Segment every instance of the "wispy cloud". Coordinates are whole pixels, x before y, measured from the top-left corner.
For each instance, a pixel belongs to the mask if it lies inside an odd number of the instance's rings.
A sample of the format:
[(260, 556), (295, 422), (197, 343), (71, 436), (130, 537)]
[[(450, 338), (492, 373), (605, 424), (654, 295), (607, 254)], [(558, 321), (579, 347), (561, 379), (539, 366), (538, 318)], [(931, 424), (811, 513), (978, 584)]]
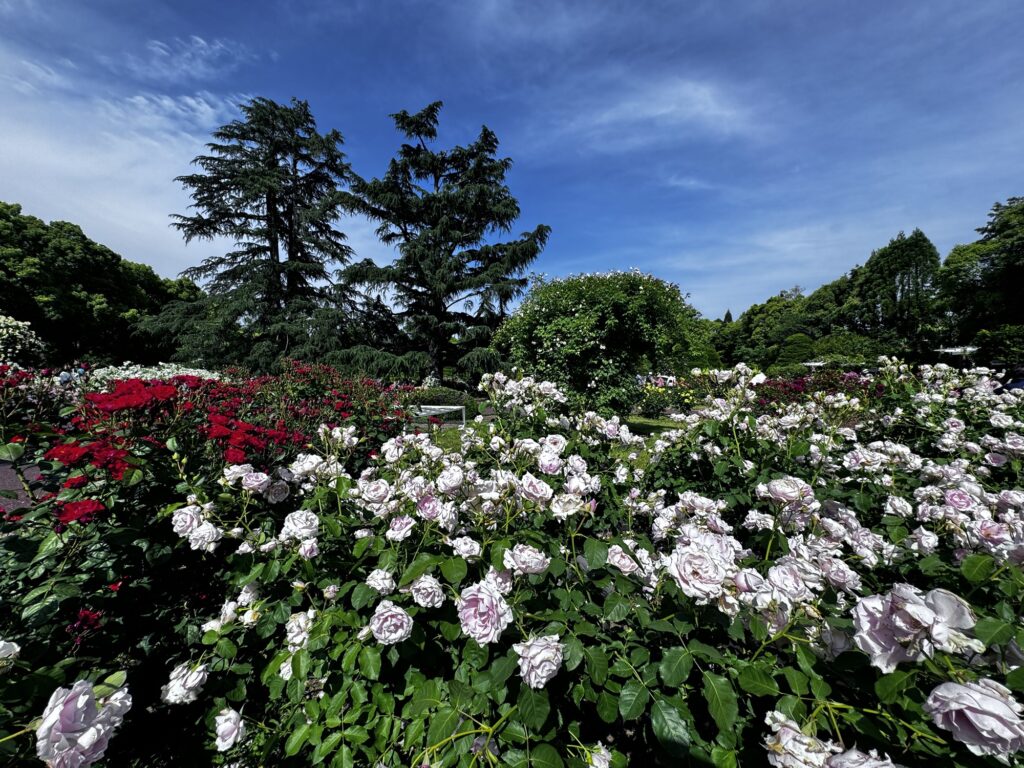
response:
[(175, 38), (168, 41), (151, 40), (146, 43), (144, 54), (128, 53), (120, 57), (103, 57), (104, 63), (114, 71), (125, 72), (138, 80), (166, 84), (177, 84), (207, 81), (230, 74), (245, 64), (254, 62), (259, 58), (243, 44), (231, 40), (216, 38), (209, 41), (197, 35), (186, 38)]

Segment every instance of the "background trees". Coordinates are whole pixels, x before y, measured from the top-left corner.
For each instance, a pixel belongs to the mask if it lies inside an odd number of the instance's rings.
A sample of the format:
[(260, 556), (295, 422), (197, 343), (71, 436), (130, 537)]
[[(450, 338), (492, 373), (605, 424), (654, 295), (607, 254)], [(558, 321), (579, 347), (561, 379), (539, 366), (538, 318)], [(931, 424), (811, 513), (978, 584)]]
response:
[(89, 239), (77, 225), (59, 221), (46, 223), (35, 217), (22, 214), (20, 205), (0, 202), (0, 314), (31, 323), (31, 328), (48, 347), (48, 361), (59, 364), (81, 359), (96, 363), (125, 361), (148, 363), (168, 358), (174, 351), (175, 339), (167, 334), (154, 334), (144, 330), (145, 323), (170, 301), (195, 299), (201, 292), (188, 279), (172, 280), (161, 278), (148, 266), (127, 261), (106, 247)]
[[(190, 327), (202, 332), (189, 334), (185, 353), (216, 362), (238, 362), (265, 371), (287, 356), (294, 356), (298, 344), (308, 341), (313, 314), (329, 308), (327, 286), (333, 265), (343, 265), (352, 254), (343, 233), (334, 227), (342, 210), (342, 187), (351, 173), (341, 150), (342, 136), (337, 130), (319, 133), (308, 103), (296, 99), (286, 106), (265, 98), (256, 98), (240, 106), (242, 117), (214, 131), (208, 154), (194, 159), (201, 171), (177, 178), (191, 193), (193, 214), (172, 217), (187, 241), (225, 238), (232, 248), (225, 254), (212, 256), (183, 274), (204, 282), (208, 295), (195, 304), (170, 306), (162, 321), (184, 333)], [(233, 349), (235, 359), (222, 359)], [(244, 337), (244, 343), (236, 344), (235, 336)]]
[(381, 266), (367, 259), (347, 270), (348, 279), (387, 296), (397, 309), (396, 317), (409, 335), (412, 349), (426, 353), (432, 374), (443, 381), (449, 365), (466, 372), (481, 373), (494, 361), (486, 350), (493, 329), (505, 316), (508, 306), (526, 287), (525, 271), (543, 248), (550, 230), (543, 224), (511, 241), (493, 242), (492, 236), (509, 233), (521, 210), (504, 181), (512, 160), (497, 157), (498, 138), (484, 126), (474, 143), (445, 150), (431, 148), (437, 137), (438, 116), (442, 105), (438, 100), (413, 115), (403, 110), (391, 116), (406, 140), (382, 177), (368, 180), (353, 176), (350, 194), (346, 196), (348, 208), (378, 223), (377, 233), (383, 243), (396, 246), (399, 254), (393, 263)]

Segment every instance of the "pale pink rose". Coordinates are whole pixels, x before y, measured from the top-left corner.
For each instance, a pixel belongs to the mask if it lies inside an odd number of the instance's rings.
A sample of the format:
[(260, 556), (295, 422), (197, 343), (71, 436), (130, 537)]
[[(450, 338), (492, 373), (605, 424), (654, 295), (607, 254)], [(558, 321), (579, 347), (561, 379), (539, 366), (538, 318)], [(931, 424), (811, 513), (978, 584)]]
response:
[(1010, 755), (1024, 749), (1024, 723), (1020, 717), (1024, 709), (1012, 696), (1009, 689), (989, 679), (964, 684), (954, 683), (943, 683), (933, 690), (924, 704), (924, 711), (931, 715), (937, 726), (951, 732), (954, 739), (965, 745), (969, 751), (978, 756), (990, 755), (1008, 763)]
[(215, 744), (218, 751), (228, 751), (245, 736), (246, 726), (239, 713), (231, 708), (225, 708), (219, 712), (215, 719), (215, 729), (216, 735)]
[(413, 626), (413, 621), (409, 614), (389, 600), (383, 600), (376, 608), (369, 625), (370, 631), (378, 642), (385, 645), (392, 645), (403, 641), (411, 635)]
[(506, 627), (512, 622), (513, 617), (512, 610), (495, 586), (485, 580), (465, 589), (456, 603), (463, 632), (482, 645), (497, 641)]
[(683, 593), (692, 598), (699, 604), (705, 604), (716, 599), (722, 594), (724, 580), (730, 575), (728, 566), (708, 551), (690, 547), (677, 547), (670, 555), (662, 557), (662, 565), (673, 578)]
[(936, 649), (952, 652), (971, 650), (984, 651), (984, 646), (959, 631), (973, 628), (976, 620), (968, 605), (959, 597), (945, 590), (935, 589), (925, 595), (909, 584), (895, 584), (887, 595), (877, 595), (861, 598), (854, 610), (855, 642), (859, 648), (870, 656), (872, 664), (887, 673), (893, 671), (899, 663), (931, 657)]
[(613, 544), (609, 547), (607, 558), (608, 563), (619, 569), (625, 575), (630, 575), (636, 572), (640, 567), (636, 560), (631, 556), (618, 544)]
[(559, 473), (563, 466), (563, 459), (555, 452), (545, 449), (538, 455), (537, 459), (538, 469), (542, 472), (549, 475), (554, 475)]
[(132, 699), (125, 688), (116, 691), (98, 708), (93, 687), (90, 682), (81, 679), (70, 688), (57, 688), (51, 696), (36, 731), (38, 757), (48, 765), (63, 768), (86, 768), (102, 758), (115, 729), (119, 727), (132, 704)]
[(526, 473), (522, 478), (520, 484), (520, 491), (523, 497), (531, 501), (542, 504), (546, 503), (552, 498), (553, 492), (551, 487), (545, 482), (535, 477), (531, 473)]
[(551, 561), (550, 557), (546, 557), (544, 553), (531, 546), (523, 544), (518, 544), (503, 553), (503, 565), (512, 571), (514, 575), (535, 574), (543, 573), (549, 566)]
[(563, 659), (563, 648), (558, 635), (551, 635), (531, 639), (522, 643), (513, 644), (513, 650), (519, 655), (519, 665), (521, 677), (528, 686), (535, 689), (541, 689), (556, 675)]
[(456, 554), (465, 559), (473, 559), (480, 556), (482, 549), (480, 543), (466, 536), (454, 538), (450, 543)]
[(436, 608), (442, 605), (444, 601), (444, 594), (443, 589), (440, 583), (435, 577), (428, 574), (424, 574), (412, 582), (410, 590), (414, 601), (418, 606), (425, 607)]
[(771, 711), (766, 716), (765, 721), (771, 728), (771, 732), (766, 738), (764, 744), (767, 751), (768, 763), (779, 768), (825, 768), (827, 759), (841, 748), (830, 742), (823, 741), (803, 733), (797, 724), (777, 711)]
[(401, 541), (409, 537), (415, 524), (415, 519), (407, 515), (402, 515), (392, 519), (389, 525), (389, 528), (385, 535), (388, 540), (395, 541)]

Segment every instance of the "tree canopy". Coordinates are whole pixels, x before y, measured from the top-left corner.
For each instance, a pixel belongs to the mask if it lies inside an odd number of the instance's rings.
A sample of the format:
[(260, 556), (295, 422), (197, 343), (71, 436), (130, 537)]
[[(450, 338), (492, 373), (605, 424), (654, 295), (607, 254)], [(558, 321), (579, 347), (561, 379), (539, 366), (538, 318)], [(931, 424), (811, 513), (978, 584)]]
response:
[[(343, 187), (351, 172), (341, 149), (343, 138), (336, 129), (320, 134), (308, 103), (294, 99), (286, 106), (265, 98), (255, 98), (240, 106), (242, 117), (215, 130), (207, 151), (192, 162), (201, 170), (176, 179), (192, 194), (191, 214), (174, 214), (174, 224), (187, 240), (227, 241), (231, 249), (183, 272), (186, 276), (203, 282), (208, 294), (200, 303), (170, 306), (162, 321), (182, 331), (191, 328), (183, 354), (224, 362), (221, 355), (234, 349), (238, 361), (258, 370), (271, 368), (309, 340), (311, 317), (331, 308), (328, 290), (333, 266), (344, 265), (352, 254), (343, 234), (335, 225), (343, 210)], [(239, 346), (235, 337), (245, 338)]]
[(174, 336), (147, 332), (142, 326), (170, 301), (194, 301), (201, 293), (189, 279), (163, 279), (148, 266), (126, 260), (110, 249), (88, 238), (79, 226), (64, 221), (45, 222), (33, 216), (24, 215), (20, 205), (0, 202), (0, 313), (31, 324), (32, 329), (48, 347), (48, 359), (57, 364), (83, 359), (95, 363), (131, 361), (145, 364), (167, 359), (174, 353)]
[(485, 126), (471, 144), (444, 149), (434, 148), (442, 103), (438, 100), (413, 115), (404, 110), (392, 115), (396, 127), (405, 139), (383, 176), (367, 180), (354, 175), (346, 200), (348, 208), (378, 223), (377, 234), (383, 243), (397, 247), (398, 255), (393, 263), (381, 266), (368, 259), (350, 267), (346, 274), (350, 281), (389, 298), (413, 349), (426, 352), (432, 374), (443, 381), (448, 367), (479, 373), (494, 360), (486, 351), (493, 329), (505, 315), (509, 304), (526, 288), (525, 272), (546, 243), (550, 228), (542, 224), (512, 240), (494, 241), (510, 232), (521, 211), (505, 180), (513, 161), (498, 157), (498, 137)]

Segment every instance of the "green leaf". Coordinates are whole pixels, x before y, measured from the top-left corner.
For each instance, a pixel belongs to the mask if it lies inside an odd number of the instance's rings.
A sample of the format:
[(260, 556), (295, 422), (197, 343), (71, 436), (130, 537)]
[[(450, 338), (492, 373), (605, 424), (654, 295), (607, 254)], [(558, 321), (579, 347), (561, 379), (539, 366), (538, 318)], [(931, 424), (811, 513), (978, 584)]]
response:
[(608, 658), (606, 653), (600, 648), (587, 648), (585, 654), (585, 664), (587, 673), (590, 677), (593, 683), (598, 686), (603, 686), (607, 679), (608, 675)]
[(650, 695), (646, 687), (637, 680), (631, 680), (623, 686), (619, 696), (618, 706), (619, 712), (623, 719), (628, 721), (639, 718), (645, 712)]
[(995, 571), (995, 562), (993, 558), (987, 555), (981, 554), (973, 554), (964, 559), (960, 567), (961, 572), (968, 581), (974, 584), (979, 584), (985, 581)]
[(738, 676), (738, 683), (743, 690), (755, 696), (777, 696), (780, 692), (778, 685), (772, 676), (763, 668), (759, 666), (751, 665), (743, 669)]
[(468, 571), (468, 567), (466, 561), (460, 557), (453, 557), (446, 560), (441, 564), (440, 569), (445, 579), (450, 583), (454, 585), (459, 584), (466, 575)]
[(10, 444), (0, 445), (0, 461), (15, 462), (23, 456), (24, 452), (24, 445), (17, 443), (8, 443)]
[(891, 673), (886, 674), (877, 680), (874, 686), (875, 692), (881, 702), (887, 704), (891, 704), (895, 702), (901, 691), (907, 688), (913, 673), (898, 670)]
[(680, 710), (664, 699), (658, 698), (654, 703), (651, 716), (652, 728), (659, 742), (671, 753), (677, 756), (685, 755), (691, 742), (690, 730)]
[(306, 741), (309, 734), (310, 724), (302, 722), (289, 736), (285, 744), (285, 755), (290, 756), (295, 755)]
[(664, 685), (671, 687), (680, 687), (689, 676), (693, 663), (693, 657), (687, 648), (677, 647), (665, 651), (659, 666), (659, 672)]
[(1019, 692), (1024, 691), (1024, 665), (1014, 670), (1007, 675), (1005, 681), (1006, 687)]
[(631, 612), (631, 607), (629, 602), (617, 593), (613, 592), (606, 599), (603, 608), (603, 614), (608, 621), (617, 622), (624, 620)]
[(378, 679), (381, 669), (381, 652), (376, 646), (366, 646), (360, 651), (358, 660), (360, 671), (364, 677), (373, 680)]
[(712, 673), (704, 673), (703, 693), (708, 705), (709, 711), (720, 731), (730, 731), (735, 724), (738, 714), (738, 704), (736, 694), (729, 680), (720, 675)]
[(528, 687), (524, 684), (520, 691), (517, 704), (518, 708), (519, 720), (529, 728), (540, 730), (550, 714), (550, 705), (547, 692), (543, 690), (535, 690)]
[(545, 743), (537, 744), (531, 751), (530, 756), (530, 765), (537, 768), (564, 768), (564, 762), (556, 749), (552, 745)]
[(1013, 638), (1015, 630), (1014, 626), (998, 619), (992, 618), (983, 618), (978, 621), (974, 628), (975, 636), (987, 646), (1001, 645)]
[(430, 718), (427, 741), (429, 746), (436, 745), (453, 734), (461, 718), (461, 714), (450, 708), (442, 708)]
[(598, 568), (606, 564), (608, 552), (608, 545), (604, 542), (598, 539), (592, 538), (587, 538), (584, 543), (584, 555), (588, 565), (591, 570)]
[(711, 755), (713, 765), (717, 768), (737, 768), (738, 764), (737, 753), (733, 750), (724, 748), (720, 746), (714, 746)]
[(597, 711), (600, 718), (607, 723), (614, 723), (618, 717), (618, 704), (615, 698), (606, 691), (602, 691), (599, 695), (597, 703)]
[(440, 561), (439, 557), (425, 553), (420, 553), (410, 565), (405, 570), (399, 579), (398, 586), (402, 587), (407, 585), (426, 572)]

